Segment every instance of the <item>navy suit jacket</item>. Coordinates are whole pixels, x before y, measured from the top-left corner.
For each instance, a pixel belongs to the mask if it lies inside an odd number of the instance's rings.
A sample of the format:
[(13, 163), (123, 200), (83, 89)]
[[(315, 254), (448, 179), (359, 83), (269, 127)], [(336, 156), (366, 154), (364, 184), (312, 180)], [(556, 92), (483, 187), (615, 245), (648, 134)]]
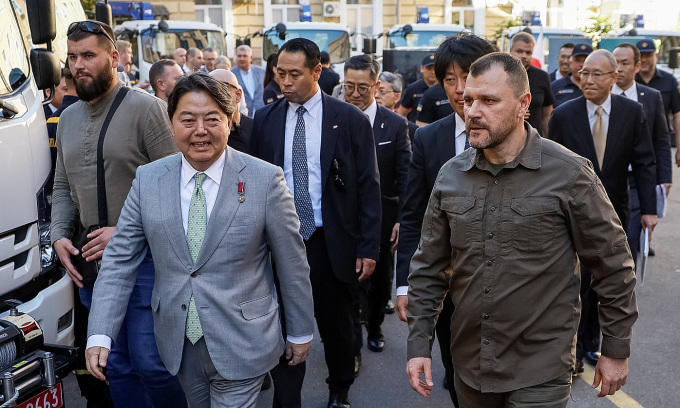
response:
[(243, 153), (250, 154), (250, 142), (253, 126), (253, 119), (244, 115), (241, 116), (240, 124), (234, 129), (230, 133), (227, 144), (231, 147)]
[(671, 155), (670, 134), (665, 116), (665, 112), (661, 93), (656, 89), (637, 83), (638, 102), (642, 104), (647, 119), (647, 123), (654, 149), (656, 161), (656, 173), (657, 179), (656, 184), (668, 183), (672, 183), (672, 166)]
[(454, 135), (457, 133), (456, 128), (455, 113), (448, 116), (429, 125), (416, 130), (412, 146), (412, 155), (409, 165), (406, 193), (402, 208), (400, 223), (400, 232), (397, 256), (396, 279), (396, 287), (408, 286), (408, 280), (410, 262), (417, 248), (420, 238), (423, 219), (434, 184), (440, 169), (449, 160), (461, 152), (456, 152)]
[[(322, 92), (322, 107), (323, 111), (320, 160), (322, 177), (322, 211), (323, 229), (328, 249), (328, 257), (338, 280), (349, 283), (356, 282), (359, 275), (355, 271), (356, 258), (368, 258), (378, 261), (381, 227), (380, 182), (373, 135), (368, 118), (356, 107), (328, 96)], [(251, 153), (259, 158), (283, 168), (286, 118), (289, 103), (283, 98), (257, 111), (251, 141)]]
[(576, 153), (588, 159), (593, 163), (596, 173), (601, 180), (623, 226), (628, 225), (629, 205), (628, 166), (632, 165), (633, 175), (637, 184), (642, 214), (656, 214), (656, 169), (654, 152), (643, 108), (640, 104), (619, 95), (611, 95), (611, 112), (609, 121), (603, 167), (599, 166), (589, 123), (585, 96), (564, 103), (554, 110), (549, 123), (549, 137)]
[(381, 242), (385, 243), (390, 241), (393, 225), (399, 221), (400, 204), (404, 202), (408, 172), (408, 168), (411, 155), (411, 146), (406, 119), (384, 107), (378, 106), (373, 126), (373, 135), (375, 140), (380, 180), (382, 207), (382, 223)]
[(232, 68), (232, 71), (237, 78), (238, 82), (243, 89), (243, 92), (248, 110), (248, 116), (253, 118), (256, 110), (264, 106), (263, 94), (264, 90), (264, 76), (265, 72), (263, 68), (251, 64), (250, 70), (253, 75), (253, 83), (256, 89), (251, 93), (247, 89), (244, 83), (242, 75), (242, 70), (237, 66)]

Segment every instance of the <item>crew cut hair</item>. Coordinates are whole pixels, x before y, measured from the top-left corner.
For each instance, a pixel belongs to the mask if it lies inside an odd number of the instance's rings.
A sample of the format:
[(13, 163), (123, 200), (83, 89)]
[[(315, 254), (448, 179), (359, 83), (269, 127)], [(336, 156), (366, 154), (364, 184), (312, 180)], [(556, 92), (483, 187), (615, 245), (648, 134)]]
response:
[(634, 63), (636, 63), (637, 64), (640, 60), (640, 52), (638, 47), (631, 43), (625, 42), (620, 44), (619, 44), (613, 49), (615, 50), (618, 48), (628, 48), (632, 50), (634, 55)]
[(526, 70), (520, 60), (508, 54), (499, 52), (495, 52), (484, 56), (473, 63), (470, 68), (469, 77), (477, 77), (487, 72), (494, 67), (500, 67), (507, 73), (507, 83), (514, 91), (515, 96), (519, 98), (526, 93), (530, 93), (529, 82)]
[(177, 82), (173, 90), (169, 96), (168, 105), (168, 114), (171, 121), (176, 111), (179, 100), (186, 94), (192, 92), (203, 92), (211, 96), (223, 112), (231, 118), (236, 108), (232, 105), (232, 98), (227, 85), (202, 72), (197, 72), (189, 75), (181, 77)]
[(536, 41), (534, 37), (530, 34), (526, 32), (519, 32), (512, 37), (511, 46), (512, 47), (513, 46), (518, 42), (522, 42), (534, 45), (536, 44)]
[(344, 72), (346, 75), (349, 69), (363, 71), (369, 71), (369, 76), (374, 82), (378, 77), (380, 70), (380, 64), (371, 56), (366, 54), (362, 54), (352, 57), (346, 61), (344, 67)]
[(314, 70), (320, 63), (320, 51), (317, 45), (313, 42), (307, 39), (301, 38), (294, 38), (284, 43), (280, 48), (278, 54), (279, 59), (282, 52), (293, 53), (303, 53), (305, 56), (305, 66), (312, 70)]
[(165, 68), (175, 65), (179, 65), (172, 59), (161, 59), (161, 60), (154, 62), (149, 71), (149, 81), (155, 93), (158, 93), (157, 86), (157, 80), (163, 77), (165, 73)]
[(473, 34), (465, 34), (449, 37), (436, 49), (435, 56), (434, 70), (438, 81), (442, 85), (448, 69), (455, 62), (464, 72), (469, 72), (471, 64), (479, 58), (487, 54), (498, 51), (497, 47), (481, 37)]
[(560, 47), (560, 50), (565, 49), (572, 49), (572, 51), (575, 47), (576, 46), (572, 43), (566, 43)]

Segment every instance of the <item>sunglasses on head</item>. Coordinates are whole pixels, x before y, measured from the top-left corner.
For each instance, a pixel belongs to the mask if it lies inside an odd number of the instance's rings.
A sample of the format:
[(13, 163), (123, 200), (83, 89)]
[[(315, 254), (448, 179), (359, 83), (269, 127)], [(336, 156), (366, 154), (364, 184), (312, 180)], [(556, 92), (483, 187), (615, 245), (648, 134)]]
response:
[(96, 21), (91, 21), (87, 20), (89, 21), (74, 22), (70, 24), (67, 31), (67, 35), (71, 35), (76, 29), (80, 29), (81, 31), (88, 32), (95, 34), (105, 35), (104, 36), (111, 41), (115, 49), (115, 40), (111, 37), (100, 23)]

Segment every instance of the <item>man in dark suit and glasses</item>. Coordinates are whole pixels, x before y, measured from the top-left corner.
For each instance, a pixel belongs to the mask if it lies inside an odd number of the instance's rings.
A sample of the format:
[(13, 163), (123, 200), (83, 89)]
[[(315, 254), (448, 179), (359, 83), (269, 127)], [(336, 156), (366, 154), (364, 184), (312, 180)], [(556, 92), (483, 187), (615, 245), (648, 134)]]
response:
[(382, 219), (380, 255), (368, 287), (366, 311), (367, 345), (368, 349), (375, 352), (382, 352), (385, 346), (385, 340), (380, 327), (384, 320), (385, 306), (391, 295), (390, 276), (394, 266), (391, 247), (398, 242), (399, 226), (398, 222), (401, 205), (404, 199), (411, 150), (406, 119), (386, 108), (378, 105), (375, 96), (382, 86), (378, 77), (381, 65), (370, 56), (365, 54), (353, 57), (346, 61), (344, 68), (345, 101), (357, 107), (368, 117), (372, 124), (379, 169), (382, 198)]
[[(279, 51), (277, 75), (285, 97), (257, 111), (252, 139), (252, 151), (255, 156), (282, 167), (288, 186), (293, 194), (301, 224), (301, 233), (305, 241), (313, 291), (315, 317), (324, 346), (325, 358), (329, 372), (329, 407), (349, 407), (348, 391), (354, 379), (354, 345), (352, 334), (353, 286), (372, 275), (379, 253), (381, 218), (380, 185), (373, 134), (368, 118), (354, 106), (336, 100), (323, 93), (317, 83), (321, 72), (320, 56), (318, 46), (307, 39), (297, 38), (284, 43)], [(283, 393), (281, 405), (300, 406), (300, 394), (304, 372), (294, 372), (284, 363), (272, 371), (275, 388), (275, 406), (278, 393)]]
[[(618, 78), (616, 58), (608, 50), (597, 50), (586, 58), (581, 73), (581, 86), (584, 96), (565, 103), (554, 111), (549, 124), (550, 138), (591, 161), (623, 226), (627, 225), (629, 216), (628, 167), (632, 165), (632, 173), (638, 188), (641, 213), (641, 228), (649, 228), (650, 235), (657, 223), (656, 206), (656, 171), (654, 151), (642, 106), (620, 95), (611, 94), (611, 88)], [(591, 287), (591, 272), (586, 268), (581, 269), (581, 290), (582, 312), (579, 328), (576, 355), (577, 361), (576, 371), (583, 371), (582, 362), (583, 357), (591, 364), (600, 345), (600, 327), (598, 321), (598, 299)]]
[[(474, 61), (483, 55), (496, 51), (495, 47), (482, 38), (474, 35), (465, 35), (458, 37), (451, 37), (445, 40), (436, 51), (435, 70), (438, 80), (443, 86), (455, 112), (445, 118), (417, 130), (414, 137), (412, 148), (413, 153), (409, 167), (408, 179), (400, 223), (400, 232), (397, 256), (397, 312), (402, 322), (407, 320), (406, 312), (408, 285), (409, 266), (420, 239), (423, 219), (431, 192), (440, 169), (443, 164), (469, 147), (465, 130), (462, 96), (469, 68)], [(444, 300), (442, 309), (435, 330), (440, 346), (444, 366), (446, 370), (445, 379), (453, 402), (457, 407), (457, 399), (453, 383), (453, 366), (450, 347), (451, 335), (450, 323), (454, 308), (451, 298), (447, 296)]]
[[(672, 170), (670, 137), (664, 110), (662, 96), (660, 92), (650, 87), (635, 82), (635, 75), (640, 71), (640, 53), (635, 45), (628, 43), (621, 43), (612, 52), (618, 63), (618, 78), (616, 83), (612, 88), (612, 94), (624, 96), (642, 104), (646, 117), (649, 131), (654, 149), (656, 164), (656, 185), (664, 184), (667, 195), (672, 185)], [(637, 185), (631, 171), (629, 174), (630, 196), (630, 218), (626, 229), (629, 245), (634, 259), (637, 259), (639, 248), (639, 238), (641, 230), (641, 216)]]

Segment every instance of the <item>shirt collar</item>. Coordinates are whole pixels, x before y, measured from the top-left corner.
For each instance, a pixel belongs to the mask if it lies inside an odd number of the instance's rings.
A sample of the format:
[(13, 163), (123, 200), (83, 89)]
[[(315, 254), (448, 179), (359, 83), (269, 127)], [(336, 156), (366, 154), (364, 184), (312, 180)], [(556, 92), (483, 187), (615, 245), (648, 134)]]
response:
[(624, 90), (621, 88), (616, 84), (613, 85), (612, 89), (612, 93), (618, 95), (622, 94), (621, 93), (621, 92), (625, 92), (627, 98), (630, 98), (630, 95), (637, 95), (637, 86), (635, 81), (633, 81), (631, 86), (626, 90)]
[(595, 115), (596, 110), (598, 106), (602, 106), (604, 111), (607, 115), (610, 115), (611, 111), (611, 93), (610, 93), (607, 98), (602, 105), (597, 105), (590, 101), (591, 100), (586, 100), (586, 105), (589, 117), (591, 117)]
[[(530, 169), (537, 169), (541, 167), (542, 142), (541, 135), (525, 121), (524, 126), (527, 135), (524, 147), (515, 159), (509, 163), (505, 163), (505, 168), (514, 168), (521, 164), (524, 167)], [(496, 174), (484, 155), (482, 149), (468, 149), (463, 155), (467, 154), (467, 162), (459, 169), (462, 171), (467, 171), (474, 167), (491, 172)]]
[[(220, 183), (223, 171), (226, 161), (226, 156), (224, 150), (219, 157), (208, 169), (203, 172), (212, 180), (219, 185)], [(181, 156), (182, 160), (181, 179), (181, 187), (185, 188), (194, 176), (194, 175), (200, 172), (192, 167), (185, 157), (183, 153)]]
[(455, 117), (455, 133), (456, 131), (455, 137), (456, 139), (466, 132), (466, 126), (464, 120), (456, 113), (454, 113)]
[(373, 101), (363, 112), (369, 119), (371, 123), (371, 126), (373, 126), (377, 112), (377, 103), (375, 99), (373, 99)]
[(104, 98), (95, 104), (91, 102), (86, 102), (89, 107), (91, 111), (91, 116), (98, 116), (106, 112), (107, 112), (113, 101), (118, 92), (124, 85), (122, 81), (118, 81), (114, 88), (108, 92)]
[[(313, 118), (316, 119), (320, 112), (322, 99), (321, 92), (321, 88), (317, 85), (317, 90), (315, 94), (306, 102), (302, 105), (306, 108), (308, 114)], [(293, 120), (297, 114), (296, 111), (300, 104), (291, 102), (289, 102), (288, 111), (288, 120)]]

